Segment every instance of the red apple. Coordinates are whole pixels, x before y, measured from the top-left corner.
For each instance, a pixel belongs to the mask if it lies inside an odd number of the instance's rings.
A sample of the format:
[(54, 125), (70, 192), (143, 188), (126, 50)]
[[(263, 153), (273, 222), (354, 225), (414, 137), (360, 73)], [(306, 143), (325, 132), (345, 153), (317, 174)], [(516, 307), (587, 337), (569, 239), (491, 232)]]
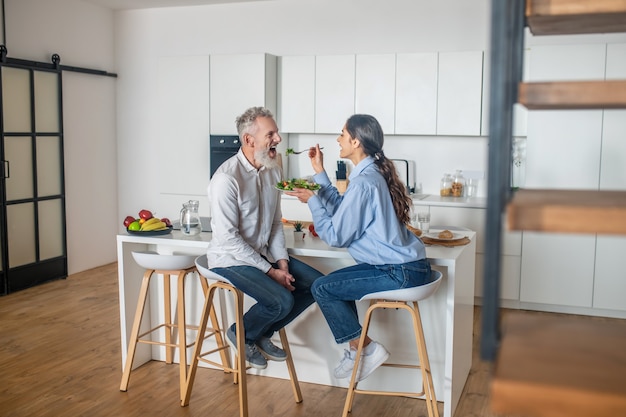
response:
[(123, 224), (127, 229), (129, 225), (136, 220), (134, 217), (130, 216), (126, 216), (126, 217), (123, 222)]
[(169, 218), (164, 217), (160, 219), (162, 220), (161, 221), (165, 223), (167, 227), (171, 227), (172, 226), (171, 222)]
[(148, 220), (153, 217), (153, 215), (151, 211), (144, 209), (138, 213), (140, 218), (144, 220)]

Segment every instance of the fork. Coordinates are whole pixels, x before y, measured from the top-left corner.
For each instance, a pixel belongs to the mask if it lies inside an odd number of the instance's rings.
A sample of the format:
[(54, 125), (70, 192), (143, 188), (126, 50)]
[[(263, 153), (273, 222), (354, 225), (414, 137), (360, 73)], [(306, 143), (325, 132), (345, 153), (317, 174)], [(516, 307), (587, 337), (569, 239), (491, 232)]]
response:
[[(304, 153), (302, 152), (306, 152), (310, 150), (312, 148), (307, 148), (307, 149), (300, 151), (292, 151), (290, 154), (298, 155)], [(324, 147), (320, 147), (320, 150), (324, 149)]]

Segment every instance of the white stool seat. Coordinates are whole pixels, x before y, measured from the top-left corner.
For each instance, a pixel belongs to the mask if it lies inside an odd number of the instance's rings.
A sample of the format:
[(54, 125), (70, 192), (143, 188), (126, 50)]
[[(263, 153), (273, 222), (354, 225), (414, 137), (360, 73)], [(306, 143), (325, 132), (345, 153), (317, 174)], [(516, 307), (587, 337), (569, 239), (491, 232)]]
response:
[(157, 270), (184, 270), (193, 267), (196, 255), (177, 254), (169, 255), (165, 255), (150, 251), (138, 252), (140, 251), (133, 251), (132, 255), (136, 263), (143, 268)]
[(403, 301), (407, 302), (412, 301), (418, 301), (427, 298), (437, 290), (441, 283), (443, 275), (440, 271), (432, 270), (431, 273), (431, 282), (424, 285), (413, 287), (394, 290), (383, 291), (366, 294), (359, 301), (368, 300), (379, 299), (397, 301)]
[(233, 285), (229, 280), (222, 276), (210, 270), (208, 264), (208, 260), (206, 255), (196, 257), (194, 261), (197, 269), (201, 275), (208, 279), (210, 279), (225, 282), (231, 285)]

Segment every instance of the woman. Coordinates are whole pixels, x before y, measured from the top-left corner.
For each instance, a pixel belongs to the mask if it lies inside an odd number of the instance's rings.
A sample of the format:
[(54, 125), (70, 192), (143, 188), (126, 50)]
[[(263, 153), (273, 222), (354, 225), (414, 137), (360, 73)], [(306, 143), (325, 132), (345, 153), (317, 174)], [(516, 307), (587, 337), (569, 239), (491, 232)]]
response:
[[(410, 220), (411, 200), (398, 176), (392, 161), (385, 157), (383, 150), (384, 137), (379, 122), (373, 116), (356, 114), (349, 118), (337, 140), (340, 147), (340, 157), (349, 159), (355, 165), (349, 177), (349, 184), (343, 196), (333, 186), (323, 167), (323, 155), (318, 144), (308, 152), (315, 174), (314, 179), (321, 187), (316, 194), (309, 190), (297, 189), (288, 193), (309, 205), (317, 234), (330, 246), (347, 248), (357, 264), (336, 271), (315, 281), (311, 290), (338, 344), (348, 342), (349, 346), (334, 373), (337, 378), (348, 378), (352, 372), (361, 331), (355, 300), (369, 293), (424, 285), (430, 281), (430, 264), (426, 258), (424, 244), (405, 226)], [(366, 337), (357, 381), (362, 380), (387, 360), (389, 354), (383, 345)]]

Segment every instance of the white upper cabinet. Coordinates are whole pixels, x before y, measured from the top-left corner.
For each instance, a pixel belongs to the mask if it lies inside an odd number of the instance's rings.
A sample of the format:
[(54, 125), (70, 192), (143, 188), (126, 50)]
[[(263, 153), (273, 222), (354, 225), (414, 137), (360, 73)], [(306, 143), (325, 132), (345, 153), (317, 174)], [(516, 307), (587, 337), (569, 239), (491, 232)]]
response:
[(184, 165), (184, 170), (179, 169), (177, 165), (172, 163), (172, 156), (170, 151), (155, 152), (158, 158), (154, 163), (160, 166), (158, 180), (159, 190), (162, 194), (205, 195), (209, 172), (209, 56), (190, 56), (188, 57), (160, 57), (158, 63), (158, 75), (157, 98), (159, 113), (159, 134), (155, 144), (158, 149), (169, 150), (173, 148)]
[(419, 54), (397, 54), (396, 61), (395, 134), (432, 135), (436, 134), (437, 113), (438, 53), (421, 53)]
[(396, 57), (394, 54), (385, 54), (383, 55), (356, 55), (356, 61), (355, 112), (362, 114), (369, 114), (375, 117), (379, 122), (385, 134), (394, 134), (395, 103)]
[(468, 52), (443, 52), (439, 54), (438, 100), (437, 111), (437, 135), (445, 135), (479, 136), (481, 132), (482, 82), (483, 62), (483, 51), (470, 51)]
[[(550, 111), (530, 111), (528, 115), (528, 134), (526, 146), (526, 159), (525, 188), (591, 189), (597, 189), (599, 182), (602, 127), (602, 110), (552, 110)], [(536, 46), (531, 49), (529, 75), (530, 81), (600, 80), (604, 79), (606, 44), (593, 44), (591, 45), (554, 45)], [(564, 154), (568, 156), (566, 164), (561, 158)]]
[(313, 133), (315, 128), (315, 56), (284, 56), (279, 58), (278, 75), (278, 120), (279, 128), (282, 132), (301, 133)]
[(275, 56), (264, 54), (249, 54), (245, 55), (212, 55), (210, 59), (210, 128), (211, 134), (236, 134), (235, 118), (244, 112), (247, 108), (255, 106), (265, 106), (276, 115), (276, 76), (277, 60)]
[(328, 134), (339, 134), (348, 117), (354, 114), (355, 106), (355, 55), (336, 55), (332, 56), (316, 56), (315, 104), (315, 133)]
[[(601, 168), (600, 175), (600, 189), (611, 190), (626, 190), (626, 170), (624, 162), (626, 159), (626, 142), (624, 139), (626, 136), (626, 110), (616, 109), (612, 109), (603, 111), (602, 154)], [(609, 44), (607, 48), (606, 71), (606, 80), (622, 80), (626, 79), (626, 44)]]

